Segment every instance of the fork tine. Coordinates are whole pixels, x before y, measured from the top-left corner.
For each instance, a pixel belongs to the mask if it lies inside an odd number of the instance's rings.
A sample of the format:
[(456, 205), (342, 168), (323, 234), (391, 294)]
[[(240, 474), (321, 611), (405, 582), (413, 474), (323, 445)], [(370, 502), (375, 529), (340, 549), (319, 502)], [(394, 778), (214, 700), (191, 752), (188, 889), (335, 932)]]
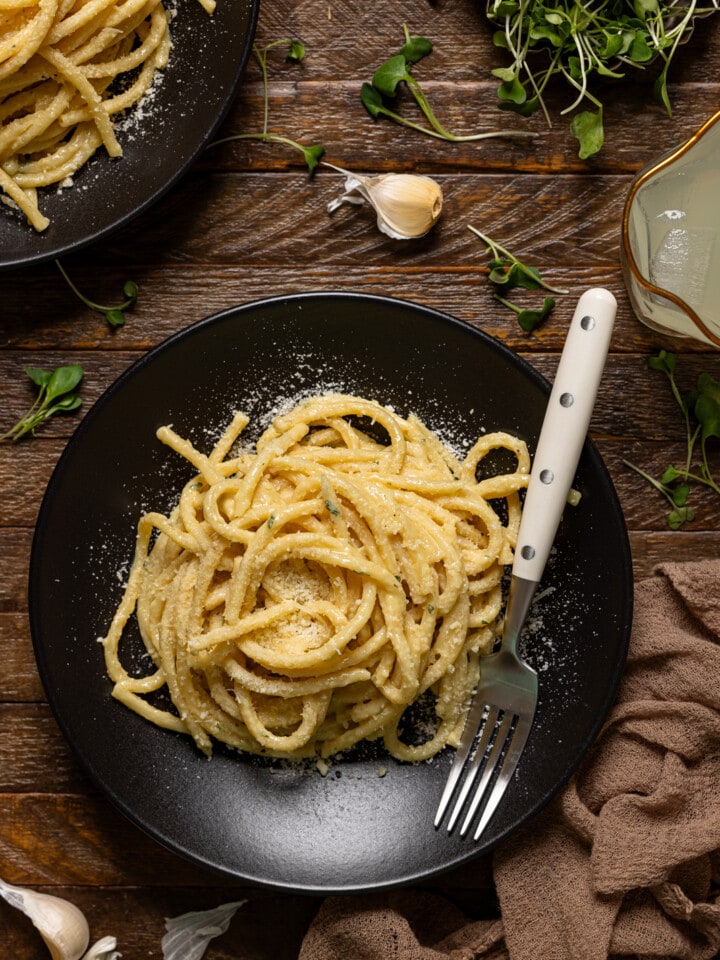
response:
[(460, 831), (461, 837), (466, 834), (486, 791), (501, 758), (503, 749), (510, 733), (513, 717), (511, 712), (505, 711), (490, 754), (488, 758), (480, 781)]
[(498, 709), (488, 705), (486, 716), (480, 731), (480, 738), (471, 763), (467, 770), (463, 784), (448, 822), (447, 831), (451, 832), (459, 816), (482, 764), (495, 731), (499, 715)]
[(434, 825), (437, 829), (444, 816), (471, 750), (478, 729), (483, 715), (486, 709), (486, 704), (479, 698), (473, 704), (467, 718), (459, 746), (456, 752), (451, 769), (435, 817)]
[(478, 840), (492, 817), (514, 773), (527, 741), (533, 722), (533, 716), (519, 716), (517, 721), (508, 750), (501, 768), (483, 811), (474, 835), (474, 841)]

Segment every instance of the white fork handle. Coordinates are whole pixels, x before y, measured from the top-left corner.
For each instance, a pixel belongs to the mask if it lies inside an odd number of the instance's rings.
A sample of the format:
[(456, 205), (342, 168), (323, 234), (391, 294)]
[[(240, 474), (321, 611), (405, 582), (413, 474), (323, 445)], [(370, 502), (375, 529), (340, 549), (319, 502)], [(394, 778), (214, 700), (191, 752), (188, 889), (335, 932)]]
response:
[(579, 300), (572, 319), (557, 370), (538, 442), (525, 498), (513, 568), (513, 575), (537, 583), (541, 579), (574, 478), (587, 433), (614, 326), (617, 304), (614, 296), (605, 288), (592, 288), (585, 292)]

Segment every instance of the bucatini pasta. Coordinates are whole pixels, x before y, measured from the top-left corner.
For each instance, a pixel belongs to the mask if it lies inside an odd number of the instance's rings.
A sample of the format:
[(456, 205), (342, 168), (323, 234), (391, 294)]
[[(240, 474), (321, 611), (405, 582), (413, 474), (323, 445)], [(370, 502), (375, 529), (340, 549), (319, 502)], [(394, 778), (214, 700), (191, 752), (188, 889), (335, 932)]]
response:
[[(238, 440), (249, 419), (239, 412), (210, 454), (205, 456), (167, 426), (158, 430), (158, 438), (190, 462), (195, 470), (170, 515), (150, 512), (139, 520), (135, 555), (123, 598), (102, 644), (115, 698), (157, 725), (191, 735), (200, 749), (209, 755), (214, 739), (246, 752), (286, 758), (330, 757), (365, 739), (383, 738), (389, 754), (405, 762), (426, 759), (458, 741), (471, 692), (477, 684), (483, 654), (491, 650), (497, 634), (503, 572), (512, 559), (521, 510), (519, 492), (528, 484), (529, 458), (525, 443), (506, 433), (484, 434), (461, 461), (414, 415), (405, 419), (378, 403), (358, 397), (330, 394), (302, 401), (289, 413), (276, 417), (251, 449), (241, 449)], [(122, 664), (122, 637), (133, 613), (155, 668), (148, 676), (131, 675)], [(408, 706), (428, 691), (436, 714), (420, 743), (403, 740), (402, 720)], [(477, 479), (480, 462), (498, 448), (511, 451), (516, 467), (510, 472)], [(168, 692), (175, 709), (151, 703), (154, 691)]]
[[(167, 64), (171, 48), (168, 13), (160, 0), (0, 0), (0, 191), (18, 206), (34, 229), (42, 232), (50, 223), (38, 206), (37, 189), (66, 181), (103, 145), (110, 157), (119, 157), (123, 151), (114, 131), (112, 118), (133, 106), (146, 94), (158, 70)], [(215, 0), (199, 0), (208, 13), (214, 12)]]

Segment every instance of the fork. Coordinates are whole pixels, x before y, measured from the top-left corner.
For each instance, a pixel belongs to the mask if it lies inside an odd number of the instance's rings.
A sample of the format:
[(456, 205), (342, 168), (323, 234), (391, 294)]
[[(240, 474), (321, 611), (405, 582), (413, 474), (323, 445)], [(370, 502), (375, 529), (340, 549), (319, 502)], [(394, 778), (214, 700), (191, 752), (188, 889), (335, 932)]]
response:
[(532, 729), (538, 698), (538, 676), (518, 653), (519, 639), (554, 541), (582, 451), (611, 338), (617, 305), (613, 294), (602, 288), (590, 288), (580, 297), (569, 328), (545, 414), (527, 488), (514, 559), (500, 650), (482, 659), (480, 679), (436, 814), (434, 827), (439, 828), (457, 789), (457, 796), (446, 827), (451, 833), (464, 811), (460, 834), (465, 837), (480, 809), (481, 813), (473, 837), (478, 841), (498, 807), (518, 765)]

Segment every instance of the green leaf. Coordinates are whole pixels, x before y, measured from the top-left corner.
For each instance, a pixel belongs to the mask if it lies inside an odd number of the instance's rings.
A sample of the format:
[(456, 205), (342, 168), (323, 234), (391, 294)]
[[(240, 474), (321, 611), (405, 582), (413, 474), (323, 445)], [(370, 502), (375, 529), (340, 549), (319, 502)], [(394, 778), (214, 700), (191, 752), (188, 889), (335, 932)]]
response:
[(28, 367), (27, 366), (23, 368), (28, 377), (39, 387), (46, 387), (52, 375), (52, 371), (47, 371), (40, 368)]
[(611, 59), (619, 55), (622, 51), (624, 40), (622, 34), (618, 33), (618, 34), (607, 36), (605, 46), (601, 56), (606, 59)]
[(372, 84), (380, 93), (393, 98), (396, 94), (398, 85), (403, 81), (407, 81), (409, 78), (406, 59), (401, 53), (388, 60), (378, 68), (373, 76)]
[(571, 122), (571, 133), (579, 141), (580, 147), (578, 153), (579, 159), (586, 159), (595, 154), (602, 148), (604, 137), (602, 110), (598, 110), (598, 112), (584, 111), (576, 115)]
[(495, 261), (490, 262), (489, 281), (495, 285), (507, 287), (509, 289), (517, 286), (517, 277), (519, 270), (517, 263), (509, 260)]
[(81, 366), (72, 364), (59, 367), (54, 370), (46, 386), (48, 402), (72, 391), (78, 386), (83, 375), (83, 370)]
[(536, 112), (540, 106), (540, 98), (536, 96), (519, 105), (511, 101), (501, 101), (498, 105), (499, 109), (507, 111), (511, 111), (521, 116), (529, 116)]
[(433, 49), (433, 45), (430, 40), (422, 36), (411, 36), (399, 51), (400, 55), (404, 57), (407, 63), (415, 64), (431, 53)]
[(630, 59), (635, 63), (642, 63), (647, 62), (653, 58), (654, 52), (648, 44), (648, 36), (645, 32), (638, 31), (635, 35), (629, 51)]
[(583, 75), (582, 71), (580, 58), (576, 56), (569, 56), (567, 60), (568, 69), (571, 77), (580, 84), (582, 80)]
[(676, 362), (676, 355), (661, 349), (657, 356), (650, 357), (648, 360), (648, 365), (651, 369), (664, 372), (668, 374), (674, 373)]
[(321, 159), (325, 152), (324, 146), (320, 144), (316, 144), (303, 148), (303, 152), (308, 169), (311, 174), (315, 171)]
[(511, 17), (520, 10), (517, 0), (495, 0), (490, 11), (492, 17)]
[(690, 487), (686, 482), (677, 486), (672, 493), (672, 500), (677, 507), (681, 507), (685, 506), (690, 489)]
[(531, 290), (537, 289), (542, 286), (542, 281), (540, 272), (538, 268), (533, 266), (524, 266), (524, 269), (518, 271), (516, 284), (524, 289)]
[(682, 507), (677, 507), (669, 513), (667, 519), (669, 527), (673, 530), (677, 530), (686, 522), (691, 522), (696, 517), (693, 509), (686, 506)]
[(512, 80), (505, 81), (499, 85), (497, 93), (498, 98), (503, 101), (509, 101), (515, 104), (523, 104), (527, 99), (527, 93), (523, 85), (517, 76), (514, 76)]
[(560, 36), (559, 32), (550, 25), (546, 24), (541, 24), (530, 27), (529, 36), (535, 40), (546, 40), (550, 42), (552, 46), (558, 48), (563, 45), (564, 39)]
[(131, 306), (137, 299), (139, 291), (138, 285), (132, 280), (125, 281), (123, 288), (123, 292), (128, 301), (123, 308), (126, 309)]
[(694, 406), (694, 413), (702, 429), (702, 440), (704, 441), (711, 437), (720, 438), (720, 384), (709, 373), (703, 373), (698, 378), (697, 384), (698, 394)]
[(306, 52), (304, 44), (300, 40), (294, 39), (290, 41), (290, 43), (286, 57), (286, 61), (299, 62), (303, 60)]
[(555, 300), (551, 297), (544, 297), (542, 308), (538, 310), (526, 309), (520, 310), (517, 316), (520, 327), (527, 332), (529, 332), (536, 328), (547, 316), (553, 308), (555, 304)]
[(634, 0), (633, 7), (637, 16), (642, 19), (647, 19), (649, 15), (655, 15), (659, 10), (659, 5), (658, 0)]
[(517, 79), (517, 73), (515, 69), (511, 67), (499, 67), (491, 70), (491, 75), (506, 83), (512, 84), (513, 81)]
[(105, 312), (106, 319), (112, 328), (117, 328), (122, 327), (125, 323), (125, 317), (123, 311), (117, 308), (113, 308), (106, 311)]
[(381, 95), (372, 84), (365, 82), (361, 88), (361, 100), (366, 109), (374, 119), (378, 118), (384, 110), (384, 104)]
[(492, 40), (494, 46), (501, 49), (509, 49), (509, 47), (506, 32), (498, 30), (493, 33)]
[(76, 409), (81, 405), (82, 401), (81, 397), (77, 394), (73, 393), (61, 398), (54, 403), (51, 408), (51, 412), (60, 411), (65, 412), (69, 412)]
[(668, 466), (662, 475), (661, 482), (665, 485), (672, 483), (676, 479), (683, 474), (674, 467), (672, 466)]
[(543, 286), (539, 268), (522, 264), (518, 260), (507, 259), (491, 261), (489, 265), (490, 270), (489, 279), (494, 284), (504, 286), (508, 289), (515, 287), (519, 287), (529, 290), (534, 290)]
[(669, 116), (672, 116), (672, 108), (667, 87), (667, 66), (656, 79), (654, 86), (654, 95), (657, 101), (661, 103), (665, 108)]

